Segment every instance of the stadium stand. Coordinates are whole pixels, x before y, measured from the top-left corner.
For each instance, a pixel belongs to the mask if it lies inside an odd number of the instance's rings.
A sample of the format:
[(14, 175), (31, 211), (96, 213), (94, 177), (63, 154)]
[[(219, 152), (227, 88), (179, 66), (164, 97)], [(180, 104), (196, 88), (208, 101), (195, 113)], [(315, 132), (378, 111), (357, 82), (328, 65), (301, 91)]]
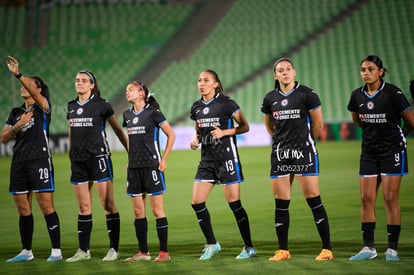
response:
[[(252, 5), (250, 1), (235, 1), (235, 3), (211, 34), (194, 54), (188, 59), (174, 63), (152, 84), (152, 88), (160, 97), (159, 101), (170, 120), (177, 123), (185, 120), (185, 115), (178, 113), (175, 99), (179, 93), (187, 94), (186, 101), (188, 107), (198, 97), (196, 83), (199, 71), (209, 68), (219, 73), (225, 89), (229, 89), (261, 68), (271, 60), (303, 39), (311, 32), (319, 28), (330, 21), (335, 15), (348, 7), (354, 0), (341, 1), (337, 0), (331, 1), (314, 1), (298, 0), (290, 1), (285, 3), (282, 10), (279, 1), (265, 0), (258, 0)], [(168, 106), (170, 102), (174, 102), (174, 106)], [(302, 22), (302, 18), (306, 18), (306, 22)], [(252, 96), (260, 96), (255, 92)], [(316, 13), (318, 16), (308, 16)], [(302, 9), (296, 9), (299, 5)], [(175, 86), (175, 90), (170, 89)], [(240, 90), (236, 94), (244, 91)]]
[[(137, 77), (150, 86), (170, 122), (176, 125), (189, 125), (188, 112), (192, 102), (198, 98), (196, 84), (199, 71), (209, 68), (217, 71), (222, 79), (225, 89), (241, 106), (250, 122), (262, 122), (260, 107), (263, 96), (273, 88), (272, 62), (285, 53), (293, 60), (298, 71), (297, 80), (315, 89), (322, 99), (325, 121), (334, 122), (350, 120), (346, 107), (351, 90), (360, 85), (358, 64), (360, 60), (368, 54), (376, 54), (382, 57), (389, 70), (386, 79), (408, 92), (408, 81), (414, 77), (412, 67), (414, 52), (414, 22), (411, 18), (414, 13), (414, 2), (410, 0), (320, 0), (316, 1), (300, 0), (282, 1), (270, 0), (233, 0), (223, 16), (215, 18), (214, 24), (206, 18), (204, 24), (214, 25), (212, 31), (204, 36), (192, 33), (190, 38), (200, 40), (200, 44), (193, 50), (188, 49), (188, 54), (172, 58), (162, 71), (156, 71), (156, 77), (148, 80), (140, 78), (143, 70), (150, 72), (161, 53), (172, 47), (169, 43), (184, 26), (188, 28), (201, 26), (192, 26), (191, 16), (200, 16), (199, 0), (186, 5), (151, 4), (147, 3), (110, 5), (106, 4), (52, 5), (48, 11), (50, 21), (46, 46), (38, 48), (26, 48), (24, 44), (26, 9), (22, 7), (0, 7), (0, 52), (13, 54), (24, 63), (24, 74), (39, 74), (49, 83), (55, 108), (51, 132), (57, 133), (66, 132), (66, 103), (75, 96), (73, 85), (74, 74), (80, 69), (89, 68), (97, 74), (104, 97), (111, 100), (122, 94), (126, 82)], [(20, 101), (17, 81), (8, 74), (7, 69), (3, 67), (0, 83), (0, 116), (5, 119), (11, 106)], [(42, 10), (41, 15), (46, 16), (47, 11)]]
[[(23, 44), (24, 27), (25, 17), (28, 11), (22, 7), (0, 7), (0, 14), (8, 15), (0, 19), (4, 22), (6, 17), (13, 21), (17, 15), (20, 23), (17, 30), (15, 22), (5, 22), (4, 38), (10, 35), (10, 39), (2, 38), (1, 52), (14, 55), (24, 64), (22, 68), (24, 74), (29, 75), (35, 74), (41, 76), (49, 85), (54, 112), (53, 121), (51, 125), (51, 133), (67, 132), (66, 111), (67, 102), (75, 97), (74, 80), (77, 71), (87, 68), (93, 71), (97, 76), (103, 97), (111, 100), (115, 94), (123, 93), (125, 83), (151, 59), (171, 37), (177, 29), (184, 21), (192, 10), (193, 5), (167, 5), (152, 3), (135, 3), (133, 4), (106, 4), (52, 5), (48, 11), (42, 10), (40, 16), (50, 16), (48, 42), (45, 47), (33, 49), (26, 49)], [(13, 102), (21, 102), (18, 96), (12, 102), (8, 96), (9, 89), (14, 95), (19, 89), (19, 85), (15, 79), (11, 78), (4, 66), (4, 77), (0, 78), (1, 95), (1, 117), (6, 118)]]
[[(255, 53), (237, 50), (244, 39), (231, 38), (233, 32), (229, 31), (226, 38), (213, 40), (214, 35), (218, 36), (219, 28), (211, 35), (206, 43), (216, 44), (211, 53), (203, 53), (205, 45), (197, 52), (198, 56), (167, 69), (169, 80), (173, 76), (181, 81), (187, 77), (178, 77), (179, 74), (188, 74), (187, 78), (193, 77), (193, 87), (188, 87), (189, 98), (195, 99), (197, 72), (206, 68), (202, 64), (212, 64), (221, 76), (226, 89), (231, 92), (231, 96), (240, 104), (250, 122), (262, 122), (262, 115), (259, 111), (263, 95), (273, 88), (271, 66), (272, 62), (283, 53), (288, 53), (298, 70), (297, 80), (315, 89), (321, 97), (325, 121), (331, 123), (351, 120), (346, 108), (351, 90), (361, 85), (358, 66), (361, 59), (370, 54), (378, 54), (390, 70), (385, 79), (397, 85), (408, 95), (408, 81), (413, 78), (412, 64), (414, 51), (414, 36), (409, 30), (413, 28), (414, 21), (409, 21), (414, 11), (414, 2), (406, 0), (389, 1), (379, 0), (375, 1), (356, 1), (342, 2), (334, 8), (326, 8), (338, 4), (331, 2), (310, 7), (309, 1), (303, 1), (302, 5), (309, 14), (315, 14), (312, 10), (324, 9), (331, 13), (326, 20), (332, 19), (331, 23), (324, 21), (327, 28), (322, 32), (317, 29), (321, 27), (320, 21), (316, 20), (312, 24), (311, 16), (299, 14), (295, 16), (307, 20), (298, 26), (306, 25), (306, 31), (290, 32), (279, 34), (277, 28), (271, 35), (268, 33), (267, 37), (272, 37), (269, 42), (264, 34), (260, 39), (255, 32), (267, 33), (263, 24), (254, 31), (245, 26), (235, 32), (234, 36), (250, 37), (245, 39), (244, 45), (257, 49)], [(254, 64), (262, 56), (265, 69), (259, 69), (260, 73), (252, 76), (256, 68)], [(225, 22), (238, 7), (236, 4), (220, 24), (229, 25)], [(303, 36), (312, 37), (307, 45), (294, 45), (298, 42), (302, 43)], [(176, 121), (191, 124), (185, 113)], [(276, 6), (272, 9), (269, 4), (267, 8), (276, 14), (267, 18), (278, 19)], [(266, 47), (278, 46), (266, 59)], [(234, 53), (233, 57), (226, 56), (219, 51), (221, 45), (230, 56)], [(254, 42), (258, 40), (263, 41), (268, 41), (268, 45), (258, 45)], [(290, 35), (294, 36), (288, 44), (287, 51), (284, 46)], [(289, 22), (289, 30), (299, 28)], [(334, 17), (341, 12), (345, 14), (339, 19)], [(352, 2), (360, 5), (350, 10)], [(251, 14), (257, 14), (256, 9), (248, 9)], [(283, 18), (295, 17), (287, 13)], [(247, 14), (240, 14), (240, 17), (249, 18)], [(155, 85), (163, 80), (161, 75)], [(260, 18), (267, 17), (262, 11)], [(268, 25), (277, 25), (269, 20)], [(300, 46), (300, 50), (289, 50)], [(249, 75), (244, 75), (246, 67)], [(152, 86), (162, 91), (162, 87)], [(236, 82), (241, 79), (242, 85)], [(183, 87), (180, 92), (187, 91)], [(296, 2), (296, 6), (301, 4)], [(308, 26), (313, 26), (313, 30)], [(189, 99), (188, 107), (191, 103)]]
[(322, 100), (325, 119), (330, 122), (337, 122), (351, 119), (346, 108), (351, 91), (362, 84), (359, 73), (359, 64), (361, 59), (370, 54), (375, 54), (381, 57), (385, 65), (389, 70), (384, 79), (398, 86), (409, 96), (408, 86), (409, 80), (414, 77), (414, 73), (412, 64), (414, 55), (414, 37), (413, 32), (409, 30), (414, 28), (414, 21), (410, 19), (414, 11), (414, 2), (405, 0), (390, 1), (382, 0), (370, 1), (346, 20), (341, 23), (297, 54), (292, 56), (298, 69), (298, 79), (314, 88), (320, 95)]

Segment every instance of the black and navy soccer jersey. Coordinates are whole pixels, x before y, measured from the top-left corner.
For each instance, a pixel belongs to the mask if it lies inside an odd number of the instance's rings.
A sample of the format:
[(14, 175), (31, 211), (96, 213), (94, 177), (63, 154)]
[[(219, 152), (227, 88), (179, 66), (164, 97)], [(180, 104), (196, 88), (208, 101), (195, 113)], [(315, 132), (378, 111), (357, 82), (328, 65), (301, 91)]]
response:
[(12, 161), (16, 162), (50, 157), (51, 156), (48, 139), (49, 139), (49, 127), (51, 119), (51, 108), (49, 102), (49, 112), (45, 112), (36, 104), (32, 105), (29, 109), (26, 109), (24, 104), (20, 107), (13, 108), (6, 122), (7, 125), (13, 126), (16, 122), (20, 120), (22, 114), (29, 112), (33, 112), (33, 116), (30, 121), (25, 124), (17, 135), (16, 134), (15, 143), (13, 149), (13, 157)]
[(129, 137), (129, 157), (128, 168), (154, 167), (158, 167), (161, 158), (159, 142), (159, 137), (160, 125), (167, 120), (166, 119), (162, 112), (151, 105), (147, 104), (141, 111), (137, 112), (134, 111), (133, 107), (123, 112), (123, 127), (126, 127), (127, 133)]
[(114, 115), (114, 112), (109, 102), (97, 96), (93, 95), (85, 102), (81, 104), (77, 99), (69, 102), (68, 107), (67, 120), (68, 118), (71, 134), (71, 160), (86, 160), (93, 156), (110, 155), (110, 149), (106, 137), (105, 127), (107, 119)]
[(312, 150), (316, 152), (315, 141), (311, 133), (311, 122), (309, 112), (320, 107), (321, 103), (317, 94), (311, 89), (305, 86), (295, 82), (295, 86), (287, 95), (278, 89), (270, 92), (264, 97), (263, 103), (261, 108), (261, 112), (272, 117), (275, 128), (273, 135), (273, 140), (272, 145), (274, 150), (281, 148), (299, 149), (312, 147)]
[(388, 83), (382, 82), (377, 92), (370, 96), (367, 91), (367, 87), (363, 86), (353, 91), (347, 107), (349, 111), (357, 114), (362, 123), (362, 150), (369, 153), (380, 154), (396, 148), (406, 148), (406, 141), (401, 126), (401, 117), (403, 112), (410, 108), (410, 104), (407, 99), (398, 87)]
[(235, 101), (226, 96), (218, 93), (217, 95), (207, 102), (205, 102), (201, 99), (193, 103), (190, 114), (190, 118), (195, 121), (198, 129), (197, 133), (201, 147), (201, 156), (202, 160), (224, 160), (238, 158), (236, 136), (225, 136), (220, 139), (214, 139), (210, 132), (214, 130), (214, 126), (224, 130), (227, 129), (234, 128), (233, 116), (240, 108)]

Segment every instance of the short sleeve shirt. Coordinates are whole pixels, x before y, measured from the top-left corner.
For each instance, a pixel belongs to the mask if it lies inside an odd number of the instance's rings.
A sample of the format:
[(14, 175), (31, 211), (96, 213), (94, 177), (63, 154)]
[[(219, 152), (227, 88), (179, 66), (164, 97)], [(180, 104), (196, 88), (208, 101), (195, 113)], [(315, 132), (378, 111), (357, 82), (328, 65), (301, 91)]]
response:
[(160, 125), (167, 120), (161, 111), (148, 104), (140, 111), (135, 113), (133, 107), (123, 112), (123, 121), (122, 125), (126, 128), (129, 139), (129, 162), (128, 166), (131, 168), (150, 167), (158, 166), (161, 159), (159, 143), (159, 139)]
[(25, 109), (25, 104), (19, 107), (13, 108), (5, 124), (12, 126), (21, 119), (21, 115), (27, 112), (33, 111), (33, 116), (30, 121), (25, 124), (17, 135), (13, 149), (13, 156), (12, 160), (13, 162), (30, 160), (42, 158), (46, 158), (51, 156), (48, 139), (49, 139), (49, 127), (51, 119), (51, 106), (49, 101), (49, 112), (45, 112), (36, 104), (32, 105), (29, 109)]
[(295, 87), (287, 94), (284, 93), (277, 89), (270, 92), (264, 97), (263, 103), (261, 109), (262, 113), (269, 115), (272, 117), (275, 128), (272, 138), (272, 146), (275, 151), (277, 148), (292, 149), (305, 149), (311, 147), (312, 150), (316, 152), (315, 141), (311, 133), (311, 124), (309, 112), (320, 107), (321, 103), (317, 94), (311, 89), (303, 85), (296, 83)]
[(366, 85), (353, 91), (347, 107), (350, 112), (357, 113), (359, 118), (362, 122), (362, 150), (369, 153), (380, 154), (385, 152), (394, 148), (406, 148), (406, 141), (401, 126), (402, 113), (410, 108), (410, 103), (399, 88), (383, 81), (378, 91), (372, 96), (368, 94)]
[(214, 128), (215, 126), (221, 129), (229, 129), (234, 127), (233, 115), (241, 109), (236, 102), (227, 96), (220, 94), (215, 95), (209, 102), (205, 102), (201, 99), (193, 103), (190, 113), (190, 118), (195, 121), (198, 129), (197, 135), (201, 144), (201, 152), (202, 160), (219, 160), (234, 159), (238, 155), (237, 151), (236, 136), (225, 136), (218, 140), (213, 138), (213, 137), (210, 133)]
[(91, 157), (110, 154), (110, 149), (106, 137), (105, 127), (107, 119), (114, 115), (114, 112), (109, 102), (98, 96), (92, 95), (86, 102), (81, 103), (77, 100), (70, 101), (68, 104), (68, 110), (67, 117), (71, 131), (71, 160), (85, 160)]

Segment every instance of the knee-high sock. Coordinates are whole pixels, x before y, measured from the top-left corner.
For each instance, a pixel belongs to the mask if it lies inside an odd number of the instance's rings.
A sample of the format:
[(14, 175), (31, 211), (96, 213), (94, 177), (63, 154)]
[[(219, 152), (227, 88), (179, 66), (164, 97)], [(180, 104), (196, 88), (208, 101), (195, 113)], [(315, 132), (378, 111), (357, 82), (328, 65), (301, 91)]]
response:
[(322, 242), (322, 248), (331, 250), (330, 235), (330, 231), (328, 217), (325, 209), (322, 203), (320, 196), (316, 196), (316, 197), (306, 199), (308, 204), (312, 211), (315, 223)]
[(253, 247), (253, 245), (251, 239), (250, 225), (249, 224), (248, 216), (245, 210), (242, 205), (240, 200), (237, 201), (229, 203), (229, 205), (232, 210), (238, 226), (239, 230), (244, 242), (245, 246), (252, 247)]
[(289, 208), (290, 200), (287, 200), (275, 199), (275, 229), (279, 244), (279, 249), (286, 250), (288, 250), (288, 233), (290, 222)]
[(140, 219), (135, 219), (134, 223), (136, 236), (137, 237), (139, 250), (144, 253), (147, 253), (148, 251), (147, 239), (148, 225), (147, 220), (146, 218), (142, 218)]
[(376, 222), (369, 222), (367, 223), (361, 223), (361, 228), (364, 246), (370, 247), (371, 248), (375, 248), (374, 235), (376, 224)]
[(209, 212), (207, 208), (206, 207), (205, 203), (201, 203), (199, 204), (192, 204), (192, 206), (195, 212), (198, 219), (199, 225), (205, 237), (207, 244), (215, 244), (216, 242), (211, 223)]
[(156, 223), (157, 235), (158, 235), (160, 251), (168, 252), (168, 222), (166, 217), (163, 218), (157, 219), (156, 218)]
[(90, 244), (90, 238), (93, 224), (92, 219), (92, 215), (78, 215), (78, 233), (79, 247), (85, 252), (89, 250)]
[(52, 214), (46, 215), (44, 216), (46, 223), (48, 231), (52, 246), (52, 248), (56, 249), (60, 249), (61, 248), (60, 239), (60, 223), (59, 218), (57, 212), (53, 212)]
[(106, 215), (106, 222), (108, 234), (110, 242), (110, 248), (112, 248), (116, 251), (118, 251), (119, 247), (120, 229), (120, 218), (119, 213), (113, 213), (115, 214), (110, 214)]
[(401, 225), (391, 225), (387, 224), (388, 242), (388, 248), (395, 249), (393, 250), (397, 250), (398, 248), (399, 237), (401, 229)]
[(32, 249), (32, 241), (34, 228), (34, 224), (33, 215), (31, 214), (27, 216), (20, 216), (19, 219), (19, 228), (22, 246), (23, 249), (30, 250)]

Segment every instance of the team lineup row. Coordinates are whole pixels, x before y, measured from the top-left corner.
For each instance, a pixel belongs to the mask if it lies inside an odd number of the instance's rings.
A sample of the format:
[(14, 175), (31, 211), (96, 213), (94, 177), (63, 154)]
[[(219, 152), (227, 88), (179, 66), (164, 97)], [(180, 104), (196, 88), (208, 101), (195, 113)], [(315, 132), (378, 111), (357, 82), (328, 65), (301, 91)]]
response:
[[(159, 242), (159, 253), (154, 262), (163, 262), (172, 260), (168, 250), (168, 221), (162, 204), (166, 187), (164, 172), (175, 141), (173, 129), (163, 114), (157, 101), (143, 82), (133, 81), (126, 85), (125, 96), (131, 107), (124, 111), (122, 126), (118, 123), (110, 103), (101, 97), (96, 76), (89, 70), (81, 70), (76, 74), (75, 85), (77, 97), (68, 103), (70, 178), (78, 205), (78, 251), (67, 262), (83, 261), (91, 258), (89, 249), (92, 226), (92, 186), (96, 186), (106, 217), (110, 248), (103, 261), (119, 260), (120, 217), (114, 198), (112, 164), (104, 126), (109, 123), (128, 154), (127, 193), (131, 200), (135, 218), (134, 225), (139, 252), (123, 261), (151, 261), (147, 241), (148, 225), (145, 210), (146, 197), (149, 198), (151, 210), (156, 220), (156, 229)], [(398, 198), (402, 177), (408, 173), (406, 136), (414, 127), (414, 115), (411, 105), (399, 88), (383, 80), (386, 70), (379, 56), (369, 55), (360, 62), (360, 72), (363, 85), (353, 91), (347, 107), (355, 124), (362, 128), (362, 147), (360, 159), (361, 222), (363, 246), (350, 260), (369, 260), (377, 257), (374, 240), (374, 232), (376, 224), (375, 205), (378, 187), (381, 183), (386, 214), (388, 245), (385, 255), (386, 261), (398, 261), (398, 244), (401, 227), (401, 217)], [(272, 136), (270, 175), (275, 204), (275, 233), (279, 247), (268, 261), (281, 261), (290, 259), (288, 236), (290, 220), (289, 210), (292, 183), (296, 178), (311, 211), (322, 245), (322, 250), (315, 260), (324, 261), (335, 259), (331, 245), (328, 215), (322, 202), (319, 187), (319, 163), (316, 142), (324, 126), (321, 103), (317, 94), (310, 88), (295, 81), (296, 69), (289, 58), (279, 58), (273, 65), (275, 85), (265, 96), (261, 107), (267, 132)], [(206, 202), (210, 193), (216, 184), (223, 184), (225, 197), (237, 223), (244, 246), (235, 259), (246, 259), (256, 256), (256, 250), (252, 242), (248, 215), (240, 199), (240, 183), (244, 180), (235, 136), (249, 131), (249, 124), (238, 104), (226, 95), (218, 74), (212, 70), (204, 70), (198, 76), (198, 90), (201, 97), (191, 105), (190, 119), (194, 121), (195, 135), (189, 146), (192, 150), (201, 149), (201, 158), (194, 179), (191, 204), (206, 242), (200, 260), (209, 260), (222, 249), (215, 237)], [(59, 261), (63, 260), (60, 242), (60, 221), (53, 202), (54, 183), (52, 158), (48, 143), (51, 108), (48, 85), (38, 76), (22, 76), (17, 58), (8, 55), (7, 67), (22, 84), (21, 93), (24, 103), (12, 109), (1, 133), (2, 144), (15, 139), (10, 175), (9, 191), (12, 195), (19, 214), (19, 226), (22, 248), (21, 252), (6, 262), (29, 261), (33, 259), (32, 240), (34, 223), (31, 206), (33, 193), (45, 218), (52, 247), (48, 261)], [(160, 130), (167, 136), (166, 144), (162, 154), (159, 139)]]

